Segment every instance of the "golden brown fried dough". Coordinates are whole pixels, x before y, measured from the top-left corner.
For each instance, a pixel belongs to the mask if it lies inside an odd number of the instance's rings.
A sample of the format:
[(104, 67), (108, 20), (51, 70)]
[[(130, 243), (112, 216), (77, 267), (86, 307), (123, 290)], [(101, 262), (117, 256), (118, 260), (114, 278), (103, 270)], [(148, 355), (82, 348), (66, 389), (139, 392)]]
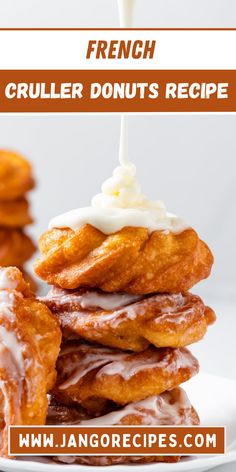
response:
[(29, 285), (31, 289), (34, 294), (37, 294), (39, 287), (39, 286), (34, 276), (23, 268), (19, 268), (21, 271), (25, 280)]
[(100, 408), (99, 399), (112, 401), (120, 405), (136, 402), (153, 395), (157, 395), (167, 390), (171, 390), (198, 373), (199, 367), (198, 362), (187, 348), (175, 349), (168, 348), (160, 349), (150, 347), (142, 353), (129, 353), (115, 349), (111, 349), (82, 343), (66, 343), (62, 349), (57, 364), (57, 381), (52, 393), (57, 400), (65, 404), (77, 403), (83, 406), (90, 412), (97, 413), (97, 408)]
[(213, 257), (207, 245), (200, 240), (196, 232), (192, 229), (188, 229), (178, 234), (164, 231), (155, 231), (149, 234), (147, 229), (141, 228), (127, 227), (114, 234), (106, 235), (89, 225), (85, 225), (77, 231), (69, 229), (51, 229), (40, 238), (40, 249), (43, 257), (36, 262), (35, 269), (37, 275), (50, 284), (67, 289), (72, 289), (82, 287), (96, 287), (108, 292), (124, 292), (136, 294), (145, 294), (157, 292), (166, 293), (173, 293), (187, 291), (195, 284), (209, 275), (213, 261)]
[(47, 411), (47, 392), (53, 387), (56, 375), (55, 366), (60, 347), (61, 335), (57, 321), (48, 308), (42, 303), (35, 299), (28, 284), (24, 280), (20, 271), (15, 268), (1, 268), (0, 273), (0, 456), (7, 456), (8, 430), (8, 425), (23, 425), (44, 424)]
[(72, 339), (81, 338), (108, 346), (133, 351), (144, 351), (151, 343), (157, 347), (183, 347), (198, 341), (205, 335), (208, 325), (215, 321), (215, 314), (210, 308), (206, 307), (200, 297), (189, 293), (168, 295), (160, 294), (143, 297), (138, 301), (134, 301), (122, 306), (118, 306), (123, 301), (124, 294), (116, 295), (117, 307), (110, 310), (94, 306), (88, 307), (89, 303), (93, 304), (91, 300), (95, 299), (97, 304), (104, 305), (106, 299), (113, 296), (99, 292), (81, 290), (71, 291), (53, 288), (43, 300), (56, 315), (60, 323), (64, 339)]
[(5, 150), (0, 150), (0, 201), (9, 201), (17, 199), (23, 196), (27, 191), (31, 190), (34, 186), (34, 181), (32, 175), (32, 171), (31, 166), (27, 160), (17, 153)]
[(26, 199), (22, 198), (17, 200), (12, 201), (0, 202), (0, 226), (10, 228), (21, 228), (27, 225), (32, 223), (32, 219), (29, 212), (29, 205)]
[(22, 230), (18, 229), (8, 229), (0, 227), (0, 266), (10, 266), (12, 265), (20, 267), (29, 259), (30, 259), (35, 251), (35, 247), (30, 237), (23, 232)]
[[(163, 393), (158, 396), (153, 396), (139, 402), (130, 404), (120, 410), (116, 410), (104, 416), (97, 418), (89, 418), (85, 420), (83, 411), (52, 404), (49, 413), (48, 424), (79, 424), (88, 426), (111, 425), (183, 425), (189, 426), (199, 424), (199, 418), (195, 410), (190, 403), (184, 390), (179, 387), (171, 391)], [(176, 462), (181, 458), (176, 456), (135, 457), (133, 456), (104, 456), (100, 457), (96, 456), (70, 456), (69, 458), (64, 456), (58, 456), (53, 459), (65, 463), (76, 463), (99, 466), (106, 466), (114, 464), (137, 463), (166, 462)]]

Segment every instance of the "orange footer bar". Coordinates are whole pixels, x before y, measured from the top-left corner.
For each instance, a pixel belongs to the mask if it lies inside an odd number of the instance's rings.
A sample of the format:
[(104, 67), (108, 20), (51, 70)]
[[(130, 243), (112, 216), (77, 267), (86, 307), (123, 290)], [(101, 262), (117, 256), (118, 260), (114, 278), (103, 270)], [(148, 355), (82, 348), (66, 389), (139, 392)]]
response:
[(9, 426), (9, 455), (118, 455), (185, 455), (208, 454), (224, 454), (225, 450), (225, 431), (224, 427), (201, 427), (197, 426), (189, 427), (184, 427), (168, 426), (163, 427), (151, 426), (103, 426), (99, 427), (69, 426)]

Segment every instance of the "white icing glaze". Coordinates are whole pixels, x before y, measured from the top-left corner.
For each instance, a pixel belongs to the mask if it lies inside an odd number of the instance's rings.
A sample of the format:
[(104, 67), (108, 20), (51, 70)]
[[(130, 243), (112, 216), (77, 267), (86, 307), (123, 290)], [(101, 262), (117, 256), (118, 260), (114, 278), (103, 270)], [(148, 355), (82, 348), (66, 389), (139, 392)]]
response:
[[(0, 380), (0, 388), (4, 403), (4, 420), (6, 425), (10, 424), (12, 412), (12, 407), (11, 402), (14, 402), (14, 418), (16, 422), (20, 424), (21, 420), (21, 401), (23, 389), (23, 384), (25, 376), (25, 365), (23, 355), (23, 344), (18, 340), (16, 332), (11, 327), (15, 326), (16, 320), (14, 309), (14, 304), (15, 294), (7, 290), (0, 290), (0, 312), (3, 318), (5, 317), (9, 326), (7, 330), (2, 321), (0, 328), (0, 369), (3, 369), (6, 373), (6, 380)], [(16, 383), (17, 387), (14, 393), (14, 397), (12, 399), (8, 386), (8, 378), (9, 378)], [(9, 289), (9, 285), (6, 280), (1, 286)]]
[[(93, 311), (89, 312), (90, 307), (83, 308), (89, 310), (85, 314), (80, 307), (75, 305), (80, 301), (80, 292), (67, 293), (69, 291), (58, 289), (54, 289), (49, 292), (48, 297), (41, 299), (45, 302), (52, 308), (53, 302), (55, 302), (54, 311), (61, 314), (66, 319), (68, 311), (70, 315), (71, 322), (75, 328), (75, 330), (81, 327), (85, 330), (96, 329), (100, 330), (106, 323), (114, 329), (118, 328), (124, 321), (128, 319), (132, 321), (136, 319), (143, 323), (146, 318), (146, 314), (148, 303), (152, 304), (158, 303), (157, 309), (153, 313), (152, 322), (158, 325), (167, 322), (169, 326), (173, 325), (173, 330), (177, 324), (185, 324), (188, 317), (192, 316), (195, 308), (191, 304), (191, 300), (189, 307), (185, 306), (187, 302), (185, 297), (181, 293), (177, 294), (165, 295), (158, 294), (145, 297), (140, 297), (143, 303), (139, 303), (140, 299), (118, 308), (114, 308), (112, 312), (106, 312), (102, 313)], [(92, 323), (86, 323), (84, 316), (91, 317)], [(105, 309), (105, 303), (102, 309)], [(201, 315), (204, 316), (204, 310)], [(163, 302), (165, 306), (162, 308)]]
[(22, 350), (22, 346), (14, 332), (12, 332), (8, 331), (5, 327), (1, 326), (0, 327), (0, 342), (10, 351), (13, 358), (18, 368), (20, 375), (23, 377), (25, 373), (24, 360)]
[(90, 290), (92, 291), (86, 291), (83, 293), (78, 292), (70, 293), (63, 291), (52, 290), (50, 294), (50, 301), (55, 300), (59, 300), (62, 305), (68, 303), (72, 301), (80, 304), (82, 309), (95, 308), (99, 308), (106, 311), (109, 311), (123, 307), (136, 302), (140, 300), (142, 296), (123, 293), (106, 293)]
[[(140, 358), (135, 358), (131, 360), (127, 360), (127, 362), (123, 361), (115, 360), (114, 362), (110, 363), (98, 371), (97, 377), (104, 375), (120, 375), (123, 379), (128, 380), (133, 376), (139, 372), (144, 370), (151, 369), (158, 366), (156, 365), (160, 360), (160, 356), (157, 352), (157, 355), (149, 361), (146, 359), (141, 360)], [(159, 366), (162, 367), (159, 363)]]
[[(161, 395), (149, 397), (142, 401), (128, 405), (122, 409), (94, 419), (83, 421), (79, 424), (88, 426), (111, 425), (115, 425), (120, 423), (125, 417), (133, 414), (142, 417), (146, 425), (155, 424), (165, 425), (192, 424), (191, 417), (191, 405), (185, 392), (180, 387), (170, 392), (165, 392)], [(184, 414), (184, 418), (180, 416)]]
[[(78, 381), (88, 373), (97, 368), (104, 366), (110, 362), (114, 361), (118, 358), (123, 360), (128, 355), (124, 353), (117, 353), (117, 351), (106, 348), (102, 348), (98, 349), (85, 345), (81, 345), (76, 348), (76, 346), (72, 347), (70, 352), (76, 352), (76, 350), (82, 352), (85, 356), (79, 360), (79, 364), (75, 366), (73, 362), (69, 359), (68, 366), (65, 359), (63, 359), (64, 365), (64, 369), (70, 368), (71, 374), (68, 378), (64, 383), (60, 385), (59, 389), (64, 390), (71, 386), (71, 385), (75, 385)], [(66, 353), (69, 351), (62, 351), (59, 356), (61, 357)]]
[(0, 290), (10, 289), (11, 290), (16, 288), (17, 286), (17, 281), (13, 279), (10, 278), (9, 273), (9, 269), (7, 268), (1, 268), (0, 271)]
[(6, 290), (2, 290), (0, 293), (0, 311), (4, 313), (5, 317), (6, 315), (10, 321), (13, 322), (15, 321), (15, 317), (13, 309), (14, 299), (14, 293), (11, 292)]
[(120, 23), (120, 27), (123, 28), (131, 28), (132, 26), (133, 14), (134, 4), (134, 0), (118, 0), (119, 15)]
[[(0, 342), (9, 352), (14, 362), (21, 377), (23, 377), (25, 373), (25, 368), (23, 354), (23, 347), (20, 341), (18, 340), (17, 335), (13, 328), (11, 331), (2, 324), (0, 327)], [(14, 325), (16, 321), (15, 313), (13, 308), (14, 306), (15, 294), (7, 290), (0, 290), (0, 312), (8, 319), (10, 327)]]
[[(96, 378), (103, 376), (118, 375), (127, 381), (133, 376), (142, 371), (155, 368), (169, 373), (169, 375), (183, 368), (193, 370), (193, 359), (189, 352), (190, 351), (177, 349), (173, 350), (161, 350), (155, 349), (147, 351), (143, 354), (133, 353), (127, 353), (112, 349), (100, 347), (98, 348), (84, 344), (82, 345), (76, 345), (72, 345), (63, 349), (60, 354), (60, 358), (62, 358), (61, 366), (58, 366), (59, 371), (66, 377), (66, 381), (61, 384), (59, 389), (64, 390), (75, 384), (89, 372), (99, 368), (98, 372), (95, 374)], [(69, 355), (73, 353), (73, 358)], [(78, 355), (76, 358), (76, 351)], [(66, 356), (69, 354), (68, 359)]]
[[(125, 319), (134, 320), (138, 318), (145, 316), (146, 308), (139, 304), (134, 303), (130, 305), (120, 309), (116, 309), (112, 313), (108, 313), (98, 314), (97, 316), (93, 314), (93, 328), (95, 329), (100, 327), (104, 325), (104, 323), (109, 323), (112, 328), (117, 328)], [(173, 305), (171, 304), (160, 310), (160, 315), (156, 316), (155, 323), (158, 324), (164, 319), (171, 323), (176, 324), (178, 321), (180, 324), (185, 321), (186, 317), (187, 310), (181, 311), (181, 308), (184, 304), (185, 300), (182, 294), (174, 294), (169, 297), (173, 299)], [(77, 327), (81, 326), (85, 329), (84, 316), (78, 316), (80, 312), (76, 310), (74, 317), (74, 322)], [(155, 296), (152, 296), (151, 300), (155, 301)], [(158, 298), (163, 297), (161, 295), (157, 295)], [(66, 300), (61, 299), (62, 304)], [(192, 312), (192, 308), (189, 311), (190, 315)], [(88, 329), (90, 329), (90, 325), (88, 325)], [(171, 315), (175, 313), (174, 317)], [(148, 304), (148, 297), (147, 302)]]
[(75, 209), (52, 219), (49, 224), (49, 229), (56, 228), (70, 228), (76, 231), (86, 224), (88, 224), (96, 228), (105, 234), (111, 234), (116, 232), (127, 226), (132, 227), (142, 227), (147, 228), (149, 232), (158, 231), (170, 231), (178, 234), (188, 228), (188, 225), (181, 219), (169, 213), (167, 213), (160, 208), (156, 208), (156, 211), (150, 211), (145, 209), (117, 208), (105, 208), (83, 207), (85, 208)]
[(89, 291), (78, 297), (82, 308), (97, 307), (108, 311), (116, 309), (138, 301), (141, 297), (136, 295), (122, 294), (105, 294), (98, 292), (93, 291)]
[(180, 232), (188, 227), (183, 220), (167, 212), (164, 203), (160, 201), (153, 202), (141, 193), (141, 189), (136, 177), (136, 167), (128, 160), (127, 127), (126, 117), (123, 115), (121, 123), (120, 155), (119, 157), (120, 165), (114, 171), (113, 176), (102, 184), (102, 192), (93, 198), (90, 207), (75, 209), (57, 217), (51, 220), (49, 224), (49, 228), (59, 227), (57, 228), (68, 227), (77, 230), (82, 226), (86, 224), (90, 224), (101, 231), (105, 234), (110, 234), (120, 230), (126, 226), (137, 227), (145, 227), (151, 232), (157, 230), (165, 231)]

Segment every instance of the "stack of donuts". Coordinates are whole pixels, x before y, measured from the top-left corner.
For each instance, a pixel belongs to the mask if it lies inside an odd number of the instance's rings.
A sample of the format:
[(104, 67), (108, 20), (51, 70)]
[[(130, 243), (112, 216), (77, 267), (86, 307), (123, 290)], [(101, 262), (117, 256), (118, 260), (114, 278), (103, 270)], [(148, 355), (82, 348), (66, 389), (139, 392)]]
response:
[[(42, 257), (36, 262), (35, 271), (45, 281), (53, 286), (46, 297), (42, 300), (58, 319), (62, 333), (62, 344), (56, 366), (57, 378), (52, 390), (48, 419), (48, 424), (125, 425), (195, 425), (199, 423), (198, 415), (180, 385), (199, 372), (198, 362), (186, 347), (202, 338), (215, 318), (213, 310), (205, 306), (202, 300), (189, 292), (191, 287), (209, 275), (214, 258), (209, 249), (191, 227), (180, 232), (158, 231), (150, 232), (144, 227), (125, 227), (111, 234), (105, 234), (90, 224), (85, 224), (77, 229), (52, 227), (41, 237), (40, 246)], [(179, 457), (67, 457), (61, 456), (55, 460), (97, 465), (136, 462), (178, 461)]]
[(25, 227), (33, 222), (29, 210), (29, 204), (26, 196), (27, 192), (34, 187), (34, 181), (32, 175), (31, 165), (21, 156), (10, 151), (0, 150), (0, 266), (9, 266), (13, 265), (18, 267), (23, 268), (26, 261), (31, 258), (35, 250), (35, 247), (31, 239), (25, 232)]

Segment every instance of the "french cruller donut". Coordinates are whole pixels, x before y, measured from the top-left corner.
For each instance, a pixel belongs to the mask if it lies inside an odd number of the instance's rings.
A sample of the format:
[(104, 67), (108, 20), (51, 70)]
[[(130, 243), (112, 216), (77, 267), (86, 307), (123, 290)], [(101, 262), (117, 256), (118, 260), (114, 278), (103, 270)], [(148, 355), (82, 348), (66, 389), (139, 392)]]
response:
[(61, 339), (61, 334), (57, 321), (48, 308), (34, 297), (28, 284), (24, 280), (20, 271), (16, 268), (0, 268), (0, 455), (7, 456), (8, 436), (8, 425), (30, 425), (45, 424), (48, 403), (47, 392), (53, 387), (56, 377), (55, 364), (59, 351)]
[[(80, 424), (84, 426), (132, 425), (183, 425), (190, 426), (199, 424), (199, 418), (195, 410), (191, 404), (186, 394), (182, 388), (177, 388), (171, 391), (149, 397), (139, 402), (131, 403), (124, 407), (111, 411), (107, 415), (96, 418), (92, 418), (85, 414), (83, 409), (77, 409), (70, 407), (59, 405), (52, 401), (49, 408), (49, 412), (47, 420), (49, 424)], [(58, 456), (53, 459), (62, 463), (75, 463), (99, 466), (106, 466), (116, 464), (134, 463), (177, 462), (181, 458), (177, 456), (104, 456), (101, 457), (97, 456)]]
[(189, 293), (181, 294), (158, 294), (147, 296), (135, 296), (128, 294), (109, 294), (99, 291), (82, 289), (71, 291), (53, 288), (43, 300), (56, 315), (60, 323), (64, 339), (72, 339), (81, 338), (108, 346), (133, 351), (142, 351), (152, 344), (158, 347), (183, 347), (199, 340), (204, 336), (209, 325), (215, 321), (214, 311), (205, 306), (200, 297)]

